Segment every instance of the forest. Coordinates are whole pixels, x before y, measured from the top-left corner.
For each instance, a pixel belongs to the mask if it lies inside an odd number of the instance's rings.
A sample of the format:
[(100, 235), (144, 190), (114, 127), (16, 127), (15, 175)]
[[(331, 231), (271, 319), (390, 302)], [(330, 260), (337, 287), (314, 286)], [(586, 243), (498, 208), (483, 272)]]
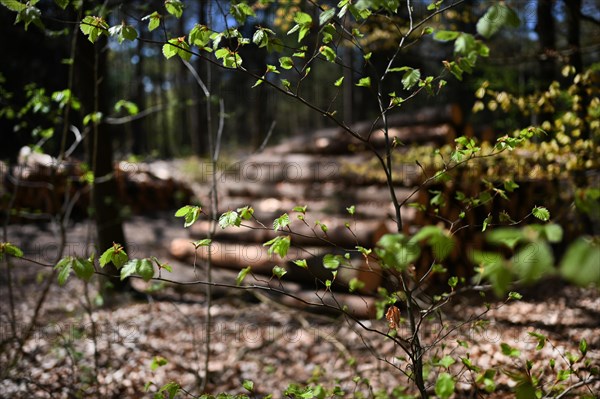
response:
[(592, 0), (166, 0), (162, 1), (0, 0), (0, 225), (0, 397), (23, 398), (462, 398), (598, 398), (600, 392), (600, 5)]

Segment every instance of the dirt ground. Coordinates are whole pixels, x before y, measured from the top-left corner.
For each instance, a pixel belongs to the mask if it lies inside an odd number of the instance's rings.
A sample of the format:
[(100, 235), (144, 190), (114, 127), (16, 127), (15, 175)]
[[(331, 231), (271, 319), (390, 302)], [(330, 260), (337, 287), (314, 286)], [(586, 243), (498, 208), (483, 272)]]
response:
[[(59, 287), (54, 278), (35, 324), (30, 326), (31, 318), (50, 273), (49, 268), (18, 260), (11, 269), (14, 310), (11, 306), (5, 263), (0, 269), (0, 398), (62, 398), (83, 397), (128, 398), (151, 397), (157, 387), (174, 380), (193, 396), (199, 395), (206, 358), (206, 341), (210, 338), (209, 392), (243, 393), (242, 381), (253, 380), (256, 398), (272, 393), (275, 398), (286, 397), (284, 392), (290, 383), (314, 386), (320, 384), (329, 389), (339, 385), (347, 397), (383, 397), (379, 391), (399, 396), (404, 389), (414, 392), (402, 372), (410, 372), (402, 353), (392, 341), (368, 329), (389, 332), (385, 320), (364, 320), (359, 322), (343, 317), (304, 312), (282, 306), (276, 297), (256, 296), (244, 291), (216, 289), (211, 309), (212, 323), (206, 328), (205, 286), (168, 286), (159, 292), (135, 298), (112, 298), (113, 306), (85, 311), (95, 299), (96, 284), (86, 286), (74, 277), (63, 287)], [(556, 383), (556, 373), (551, 372), (549, 359), (556, 359), (555, 370), (567, 368), (567, 352), (577, 355), (580, 339), (587, 340), (589, 369), (600, 367), (600, 299), (598, 291), (567, 286), (557, 281), (547, 281), (522, 291), (524, 298), (500, 307), (495, 302), (485, 317), (489, 324), (459, 326), (462, 320), (486, 310), (481, 301), (468, 297), (456, 298), (446, 310), (444, 322), (445, 345), (436, 345), (427, 352), (428, 357), (449, 355), (458, 360), (449, 371), (458, 378), (456, 397), (513, 397), (515, 383), (506, 375), (524, 369), (527, 360), (533, 361), (532, 374), (540, 378), (547, 389)], [(130, 257), (154, 255), (172, 265), (174, 278), (186, 281), (204, 278), (203, 270), (168, 258), (167, 248), (173, 238), (186, 236), (181, 222), (167, 213), (153, 217), (134, 217), (125, 224)], [(43, 264), (51, 264), (57, 253), (57, 234), (47, 226), (9, 226), (8, 239), (23, 248), (25, 256)], [(80, 222), (70, 227), (67, 242), (67, 254), (85, 254), (92, 230), (89, 224)], [(482, 384), (473, 384), (478, 374), (469, 371), (460, 363), (459, 357), (467, 357), (482, 370), (494, 368), (499, 372), (496, 393), (485, 393)], [(596, 381), (568, 392), (571, 397), (598, 396), (600, 383)], [(423, 340), (430, 343), (440, 333), (438, 322), (423, 324)], [(19, 352), (13, 336), (13, 328), (20, 336), (31, 327), (31, 333)], [(520, 355), (512, 358), (502, 354), (501, 342), (520, 350)], [(215, 280), (232, 283), (236, 273), (217, 271)], [(549, 340), (541, 350), (536, 349), (537, 341), (529, 332), (544, 334)], [(560, 384), (571, 387), (581, 381), (572, 374)], [(154, 369), (150, 366), (157, 355), (166, 359), (166, 364)], [(433, 394), (434, 375), (440, 370), (431, 370), (429, 383)], [(144, 385), (153, 382), (146, 393)], [(144, 288), (140, 282), (135, 282), (137, 288)], [(17, 322), (11, 322), (13, 311)]]

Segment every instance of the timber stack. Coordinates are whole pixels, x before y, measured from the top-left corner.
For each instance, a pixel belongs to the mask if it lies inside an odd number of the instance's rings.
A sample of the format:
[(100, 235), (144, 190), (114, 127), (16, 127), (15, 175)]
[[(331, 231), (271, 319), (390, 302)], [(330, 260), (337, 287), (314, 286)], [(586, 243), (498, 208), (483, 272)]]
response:
[[(381, 154), (385, 154), (385, 139), (380, 121), (374, 124), (358, 123), (351, 128), (368, 142), (354, 138), (341, 128), (330, 128), (318, 130), (309, 135), (299, 135), (251, 156), (242, 162), (221, 168), (217, 174), (219, 205), (219, 213), (248, 206), (254, 208), (254, 218), (243, 222), (241, 227), (217, 228), (213, 236), (210, 257), (215, 266), (239, 270), (251, 265), (253, 273), (271, 276), (274, 265), (285, 268), (287, 272), (282, 281), (295, 280), (315, 286), (315, 282), (333, 280), (333, 288), (347, 292), (357, 278), (365, 284), (354, 287), (357, 293), (369, 296), (374, 293), (385, 277), (377, 265), (360, 254), (355, 247), (373, 248), (382, 235), (396, 231), (394, 209), (390, 201), (390, 191), (382, 181), (356, 171), (370, 164), (376, 164), (377, 160), (371, 149), (375, 149)], [(438, 146), (452, 143), (462, 122), (458, 107), (447, 106), (426, 108), (412, 114), (392, 115), (388, 118), (389, 139), (406, 144), (398, 149), (410, 148), (412, 144), (430, 144)], [(211, 224), (208, 220), (201, 220), (190, 227), (189, 238), (173, 240), (170, 253), (181, 259), (208, 260), (209, 254), (206, 247), (196, 248), (189, 242), (207, 238)], [(402, 165), (402, 183), (395, 187), (395, 195), (401, 201), (411, 196), (422, 179), (421, 170), (417, 163)], [(284, 259), (269, 253), (265, 242), (281, 235), (289, 235), (292, 247)], [(334, 280), (332, 271), (322, 266), (325, 254), (342, 255), (347, 252), (353, 255), (342, 263)], [(414, 208), (403, 207), (402, 216), (406, 233), (409, 233), (416, 213)], [(290, 225), (276, 232), (272, 227), (273, 220), (288, 214)], [(355, 310), (359, 316), (372, 316), (374, 311), (373, 300), (367, 310)], [(307, 268), (299, 267), (291, 261), (305, 259)], [(207, 195), (199, 200), (208, 210), (210, 201)], [(306, 214), (292, 209), (306, 206)], [(354, 207), (354, 214), (348, 210)]]
[[(0, 201), (1, 209), (7, 209), (10, 201), (12, 211), (10, 223), (22, 223), (32, 220), (49, 220), (53, 215), (66, 212), (73, 218), (79, 219), (87, 217), (90, 200), (90, 185), (87, 178), (86, 169), (80, 161), (73, 159), (68, 159), (58, 164), (57, 160), (46, 154), (31, 153), (28, 147), (23, 147), (16, 166), (11, 167), (0, 162)], [(141, 214), (173, 209), (190, 202), (193, 194), (191, 189), (185, 184), (169, 176), (157, 173), (152, 169), (152, 165), (126, 162), (115, 163), (114, 172), (110, 177), (116, 180), (118, 191), (118, 200), (134, 214)]]

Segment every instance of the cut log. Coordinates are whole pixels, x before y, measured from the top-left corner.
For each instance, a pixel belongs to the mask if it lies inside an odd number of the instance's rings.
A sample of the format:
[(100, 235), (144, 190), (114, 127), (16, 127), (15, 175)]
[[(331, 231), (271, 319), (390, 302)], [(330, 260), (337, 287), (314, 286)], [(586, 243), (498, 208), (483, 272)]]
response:
[(243, 162), (234, 164), (219, 172), (218, 179), (219, 183), (233, 185), (243, 182), (275, 183), (284, 181), (289, 182), (316, 182), (338, 180), (342, 178), (342, 165), (347, 164), (361, 164), (373, 157), (368, 154), (360, 154), (356, 155), (348, 154), (340, 157), (309, 154), (280, 154), (262, 153), (253, 156)]
[(353, 140), (351, 136), (344, 131), (336, 127), (321, 129), (315, 131), (310, 134), (298, 135), (278, 145), (268, 148), (264, 154), (282, 154), (297, 153), (320, 154), (347, 154), (351, 151), (351, 147)]
[[(337, 313), (336, 308), (341, 312), (343, 308), (352, 316), (359, 319), (374, 319), (376, 315), (376, 303), (375, 298), (367, 296), (363, 297), (356, 295), (318, 291), (314, 292), (303, 290), (292, 293), (297, 299), (287, 295), (278, 295), (272, 294), (279, 302), (288, 306), (309, 311), (315, 311), (322, 313), (324, 308), (327, 313)], [(328, 307), (318, 306), (323, 304)]]
[[(305, 153), (314, 154), (347, 154), (352, 153), (355, 146), (360, 146), (361, 142), (339, 127), (334, 127), (314, 131), (310, 134), (297, 136), (269, 149), (264, 153), (273, 154)], [(453, 126), (461, 126), (463, 119), (461, 107), (455, 104), (444, 106), (424, 107), (414, 111), (391, 114), (387, 116), (388, 127), (395, 128), (410, 127), (423, 130), (427, 126), (449, 124)], [(375, 124), (371, 121), (352, 124), (351, 129), (365, 139), (370, 132), (383, 128), (383, 122), (380, 118)], [(403, 141), (407, 143), (420, 142), (424, 141), (418, 130), (413, 134), (409, 128)], [(429, 139), (436, 139), (435, 136)]]
[[(454, 128), (448, 124), (443, 124), (439, 125), (422, 125), (407, 127), (389, 127), (388, 132), (390, 144), (394, 139), (401, 143), (416, 143), (433, 142), (437, 144), (447, 144), (452, 143), (456, 135)], [(377, 130), (372, 135), (370, 141), (375, 147), (385, 147), (385, 139), (383, 130)]]
[[(318, 221), (327, 227), (327, 232), (323, 231), (312, 214), (304, 223), (299, 220), (292, 220), (288, 229), (284, 231), (275, 231), (269, 227), (265, 228), (256, 222), (246, 220), (241, 227), (229, 227), (225, 229), (218, 228), (215, 232), (214, 239), (218, 241), (240, 243), (252, 243), (261, 244), (279, 235), (290, 234), (292, 245), (313, 246), (334, 246), (354, 249), (356, 245), (367, 247), (372, 247), (381, 235), (382, 229), (386, 228), (384, 222), (380, 220), (353, 220), (348, 216), (348, 218), (324, 216)], [(191, 238), (195, 240), (206, 238), (211, 224), (207, 221), (199, 221), (190, 227), (189, 232)]]
[[(327, 247), (291, 247), (283, 260), (276, 255), (269, 255), (266, 247), (259, 244), (242, 244), (213, 241), (210, 250), (211, 261), (214, 266), (237, 270), (250, 266), (253, 273), (271, 276), (274, 266), (285, 268), (287, 272), (283, 279), (324, 286), (326, 280), (333, 280), (333, 288), (347, 290), (349, 282), (355, 278), (360, 280), (365, 284), (359, 291), (363, 293), (373, 293), (381, 283), (382, 273), (374, 264), (368, 264), (362, 256), (356, 253), (347, 261), (340, 265), (337, 277), (334, 279), (332, 271), (323, 267), (323, 257), (327, 254), (335, 253), (340, 254), (344, 253)], [(170, 254), (181, 260), (196, 261), (202, 264), (208, 261), (209, 251), (208, 247), (200, 247), (197, 251), (188, 239), (177, 239), (172, 241), (170, 249)], [(307, 268), (303, 268), (293, 263), (292, 260), (306, 259)]]

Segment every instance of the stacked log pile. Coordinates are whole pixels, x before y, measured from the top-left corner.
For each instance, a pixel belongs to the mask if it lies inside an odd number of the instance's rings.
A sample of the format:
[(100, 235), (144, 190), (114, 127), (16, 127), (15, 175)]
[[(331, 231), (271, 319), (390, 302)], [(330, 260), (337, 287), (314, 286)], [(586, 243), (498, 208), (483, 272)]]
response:
[[(57, 166), (57, 161), (48, 155), (31, 153), (24, 157), (20, 157), (19, 164), (11, 168), (4, 164), (0, 165), (0, 180), (2, 184), (0, 195), (0, 203), (2, 209), (7, 209), (11, 205), (11, 222), (25, 222), (32, 219), (46, 219), (61, 212), (68, 212), (72, 218), (87, 218), (90, 195), (90, 185), (86, 180), (86, 170), (78, 160), (66, 160)], [(160, 177), (151, 171), (148, 165), (134, 163), (123, 162), (115, 164), (114, 174), (104, 178), (115, 178), (117, 184), (120, 203), (127, 207), (132, 214), (152, 213), (157, 211), (174, 209), (191, 201), (192, 191), (185, 184), (170, 177)]]
[[(343, 254), (348, 250), (352, 255), (347, 266), (341, 268), (335, 280), (338, 288), (346, 291), (353, 278), (360, 279), (365, 285), (356, 291), (362, 294), (373, 294), (384, 278), (382, 272), (355, 250), (357, 246), (372, 248), (382, 235), (395, 230), (389, 189), (383, 184), (352, 172), (352, 165), (364, 165), (376, 159), (369, 146), (384, 154), (385, 143), (380, 123), (372, 124), (360, 123), (352, 128), (363, 137), (369, 137), (369, 144), (361, 143), (339, 127), (319, 130), (312, 134), (295, 137), (220, 171), (218, 177), (219, 211), (234, 210), (246, 206), (252, 206), (257, 221), (244, 222), (242, 227), (217, 228), (211, 249), (211, 259), (216, 266), (239, 269), (251, 266), (254, 273), (270, 275), (274, 266), (284, 267), (288, 273), (282, 280), (292, 279), (309, 283), (314, 287), (316, 282), (332, 278), (332, 272), (323, 267), (323, 256), (328, 253)], [(441, 145), (452, 142), (458, 126), (462, 121), (455, 107), (449, 106), (442, 108), (428, 108), (412, 115), (391, 116), (388, 121), (390, 138), (408, 145), (413, 143)], [(208, 260), (207, 248), (194, 249), (190, 242), (207, 237), (211, 224), (205, 220), (197, 223), (190, 228), (190, 237), (172, 241), (171, 253), (179, 258)], [(264, 243), (279, 235), (290, 235), (292, 247), (285, 259), (279, 259), (277, 255), (270, 256)], [(401, 201), (409, 196), (421, 179), (417, 164), (395, 189), (397, 198)], [(271, 228), (273, 220), (286, 212), (292, 223), (282, 231), (275, 231)], [(407, 231), (416, 214), (413, 208), (403, 207), (402, 215)], [(308, 269), (295, 266), (291, 261), (306, 258)], [(307, 215), (291, 210), (297, 206), (307, 206)], [(355, 205), (356, 212), (353, 216), (346, 209)], [(207, 205), (210, 199), (206, 198), (200, 201)]]

